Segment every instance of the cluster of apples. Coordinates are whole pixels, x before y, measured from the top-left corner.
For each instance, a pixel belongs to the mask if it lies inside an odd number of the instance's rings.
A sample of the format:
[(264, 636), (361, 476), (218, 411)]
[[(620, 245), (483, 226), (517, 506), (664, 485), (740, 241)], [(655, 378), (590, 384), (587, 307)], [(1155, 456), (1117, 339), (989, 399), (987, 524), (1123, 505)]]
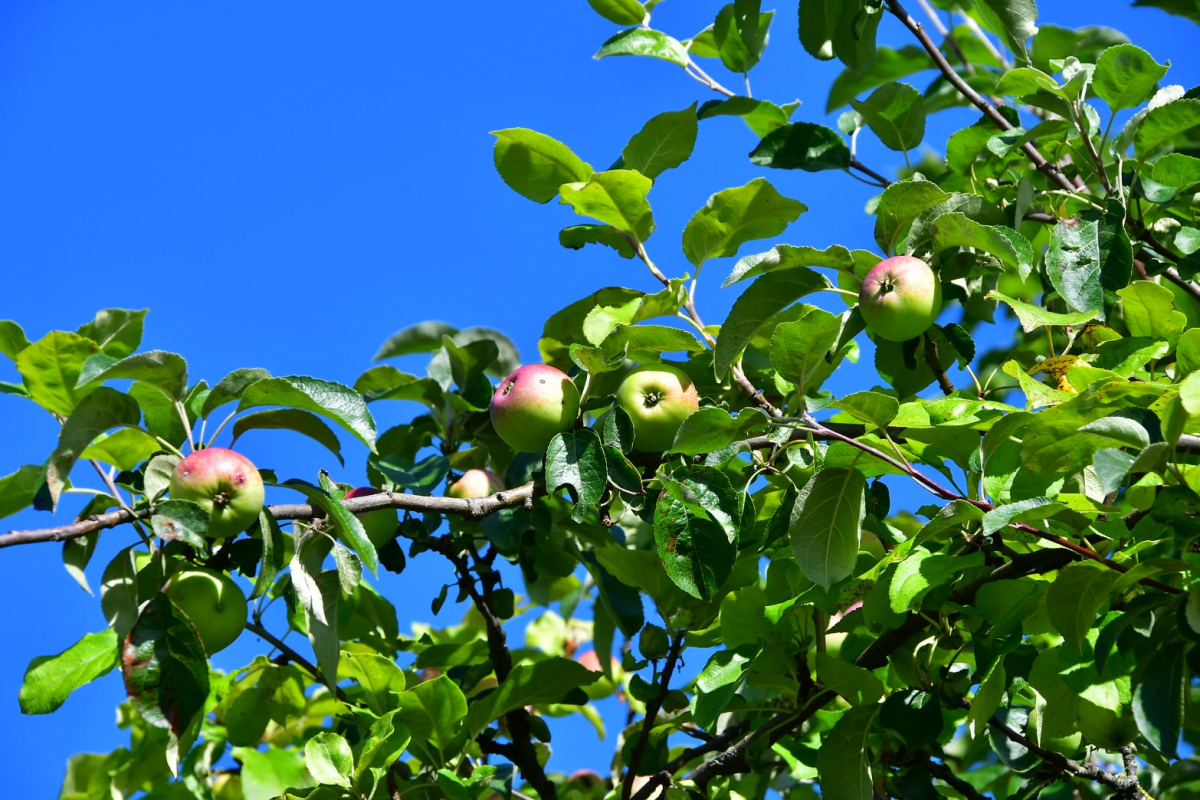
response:
[[(555, 436), (574, 427), (579, 412), (580, 394), (573, 381), (562, 371), (549, 365), (529, 364), (518, 368), (501, 382), (490, 403), (490, 417), (494, 428), (503, 441), (518, 452), (541, 453)], [(625, 377), (616, 394), (617, 405), (629, 415), (634, 427), (634, 447), (643, 452), (661, 452), (670, 448), (683, 421), (700, 407), (698, 394), (690, 377), (681, 369), (667, 364), (648, 364), (634, 368)]]

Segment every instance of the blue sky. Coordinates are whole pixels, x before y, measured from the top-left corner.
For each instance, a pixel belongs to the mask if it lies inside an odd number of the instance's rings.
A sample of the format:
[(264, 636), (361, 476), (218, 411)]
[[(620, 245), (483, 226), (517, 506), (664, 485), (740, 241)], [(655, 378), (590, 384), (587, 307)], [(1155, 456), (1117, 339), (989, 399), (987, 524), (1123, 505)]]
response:
[[(561, 139), (599, 169), (613, 162), (628, 137), (653, 115), (717, 97), (664, 62), (625, 58), (596, 62), (590, 56), (615, 29), (579, 0), (542, 4), (316, 3), (92, 4), (36, 0), (8, 0), (0, 9), (0, 318), (14, 318), (35, 339), (52, 329), (74, 329), (103, 307), (150, 308), (144, 347), (176, 351), (188, 358), (192, 376), (214, 382), (233, 368), (252, 366), (352, 383), (388, 334), (427, 318), (504, 329), (531, 360), (546, 316), (603, 285), (657, 289), (647, 272), (601, 248), (572, 253), (557, 245), (557, 230), (577, 219), (564, 206), (536, 206), (507, 189), (492, 168), (490, 130), (527, 126)], [(113, 724), (113, 710), (124, 694), (115, 674), (83, 689), (51, 717), (21, 717), (15, 697), (29, 659), (60, 651), (105, 623), (97, 603), (63, 571), (56, 545), (5, 549), (0, 555), (0, 627), (7, 655), (0, 663), (0, 727), (8, 795), (53, 797), (69, 754), (113, 749), (128, 740)], [(711, 193), (765, 174), (743, 157), (756, 143), (740, 120), (723, 118), (704, 122), (696, 152), (684, 167), (662, 175), (650, 197), (659, 227), (648, 250), (670, 276), (688, 271), (679, 246), (681, 227)], [(861, 213), (873, 190), (838, 173), (767, 173), (780, 192), (809, 204), (809, 210), (779, 241), (799, 244), (871, 247), (871, 220)], [(804, 55), (785, 3), (763, 64), (753, 73), (755, 95), (781, 102), (804, 101), (795, 118), (833, 124), (823, 113), (826, 89), (841, 68)], [(1197, 28), (1155, 10), (1131, 10), (1125, 2), (1042, 2), (1042, 22), (1112, 25), (1160, 59), (1180, 62), (1194, 51)], [(24, 400), (0, 394), (1, 475), (44, 460), (55, 442), (56, 423)], [(337, 463), (315, 444), (284, 432), (252, 432), (238, 446), (259, 465), (307, 479)], [(382, 579), (381, 591), (415, 619), (430, 621), (428, 601), (450, 572), (426, 554), (424, 569)], [(555, 770), (605, 766), (621, 713), (610, 707), (610, 739), (599, 751), (588, 728), (575, 724), (555, 740)], [(720, 4), (671, 0), (655, 10), (655, 25), (683, 39), (709, 23)], [(701, 278), (698, 300), (706, 321), (720, 322), (737, 295), (718, 288), (733, 262), (712, 264)], [(830, 388), (840, 393), (874, 384), (865, 336), (863, 360), (841, 371)], [(932, 119), (926, 141), (939, 150), (948, 133), (975, 120), (975, 112), (955, 111)], [(105, 563), (130, 537), (128, 530), (105, 533), (88, 575), (94, 588)], [(862, 160), (889, 175), (903, 160), (863, 135)], [(249, 635), (215, 661), (227, 669), (247, 660), (259, 647)], [(362, 454), (348, 441), (349, 463), (335, 478), (362, 483)], [(374, 407), (381, 430), (413, 414), (412, 407)], [(51, 525), (49, 516), (25, 512), (0, 523), (6, 529)], [(1195, 63), (1182, 63), (1166, 79), (1190, 87), (1200, 83)], [(884, 43), (907, 43), (906, 33), (889, 18), (879, 33)], [(463, 609), (449, 603), (436, 622), (451, 625)], [(715, 66), (713, 76), (737, 89), (735, 78)], [(16, 378), (5, 362), (0, 381)]]

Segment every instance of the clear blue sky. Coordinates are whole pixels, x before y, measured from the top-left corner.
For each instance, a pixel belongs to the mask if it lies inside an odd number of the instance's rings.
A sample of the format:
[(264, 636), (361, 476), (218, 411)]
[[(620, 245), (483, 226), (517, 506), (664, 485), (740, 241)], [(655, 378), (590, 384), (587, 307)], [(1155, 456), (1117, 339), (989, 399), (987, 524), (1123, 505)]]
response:
[[(615, 29), (579, 0), (540, 4), (363, 2), (334, 5), (296, 2), (109, 3), (7, 0), (0, 9), (0, 318), (16, 319), (34, 340), (50, 329), (74, 329), (103, 307), (150, 308), (144, 346), (183, 353), (195, 378), (215, 381), (233, 368), (252, 366), (352, 383), (388, 334), (426, 318), (503, 329), (532, 360), (544, 318), (605, 284), (655, 290), (651, 276), (602, 248), (576, 253), (558, 247), (556, 230), (576, 220), (563, 206), (538, 207), (507, 189), (492, 170), (490, 129), (528, 126), (563, 140), (599, 169), (612, 163), (626, 140), (652, 115), (716, 97), (664, 62), (625, 58), (595, 62), (590, 56)], [(35, 656), (58, 652), (104, 624), (98, 601), (83, 592), (61, 567), (57, 545), (0, 551), (0, 627), (6, 656), (0, 662), (0, 762), (7, 797), (55, 797), (68, 755), (82, 751), (106, 752), (128, 741), (113, 725), (113, 710), (124, 694), (115, 673), (80, 691), (51, 717), (21, 717), (15, 700), (25, 666)], [(649, 250), (668, 275), (687, 271), (678, 242), (683, 224), (711, 193), (764, 174), (743, 157), (756, 143), (739, 119), (706, 120), (692, 161), (660, 178), (650, 197), (659, 226)], [(780, 239), (793, 244), (871, 246), (871, 221), (860, 212), (873, 190), (838, 173), (774, 173), (766, 175), (782, 193), (808, 203), (809, 211)], [(808, 59), (796, 41), (793, 4), (782, 4), (766, 59), (753, 76), (755, 96), (804, 103), (795, 118), (824, 122), (824, 94), (840, 66)], [(1042, 21), (1067, 25), (1106, 24), (1123, 30), (1160, 60), (1180, 62), (1194, 53), (1198, 29), (1155, 10), (1131, 10), (1125, 2), (1042, 2)], [(1, 475), (44, 460), (55, 442), (56, 423), (22, 399), (0, 394)], [(316, 445), (283, 432), (253, 432), (239, 446), (256, 464), (307, 479), (337, 463)], [(382, 578), (381, 589), (407, 618), (430, 621), (429, 600), (450, 572), (426, 554), (421, 569)], [(605, 768), (622, 713), (609, 701), (610, 739), (598, 750), (589, 728), (577, 724), (556, 736), (553, 769)], [(683, 39), (710, 22), (720, 3), (670, 0), (655, 10), (655, 25)], [(732, 262), (708, 267), (698, 299), (706, 320), (721, 321), (736, 295), (718, 288)], [(840, 393), (873, 384), (866, 338), (861, 366), (845, 368), (831, 387)], [(973, 112), (953, 112), (932, 121), (927, 142), (940, 149), (947, 133), (977, 118)], [(91, 586), (130, 531), (106, 532), (88, 574)], [(863, 160), (888, 175), (901, 163), (898, 155), (864, 141)], [(0, 529), (40, 527), (68, 518), (70, 503), (55, 519), (28, 511), (0, 523)], [(227, 669), (248, 661), (259, 645), (249, 635), (215, 661)], [(351, 457), (337, 479), (362, 482), (362, 452), (346, 441)], [(413, 414), (413, 407), (375, 407), (381, 430)], [(1167, 81), (1195, 86), (1195, 61), (1172, 69)], [(889, 18), (880, 32), (884, 43), (906, 43), (904, 32)], [(463, 608), (448, 604), (436, 623), (453, 624)], [(735, 87), (735, 79), (716, 67), (713, 75)], [(18, 379), (5, 361), (0, 380)]]

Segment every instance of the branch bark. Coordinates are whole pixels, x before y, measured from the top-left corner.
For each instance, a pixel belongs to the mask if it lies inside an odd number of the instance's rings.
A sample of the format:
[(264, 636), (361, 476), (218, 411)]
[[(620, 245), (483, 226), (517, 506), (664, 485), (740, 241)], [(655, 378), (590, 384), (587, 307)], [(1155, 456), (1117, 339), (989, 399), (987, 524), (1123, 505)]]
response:
[(658, 693), (646, 703), (646, 711), (638, 742), (632, 752), (622, 787), (622, 800), (631, 800), (632, 786), (650, 739), (650, 734), (665, 699), (670, 690), (670, 680), (673, 675), (683, 648), (684, 640), (684, 633), (680, 631), (673, 634), (667, 656), (660, 678)]

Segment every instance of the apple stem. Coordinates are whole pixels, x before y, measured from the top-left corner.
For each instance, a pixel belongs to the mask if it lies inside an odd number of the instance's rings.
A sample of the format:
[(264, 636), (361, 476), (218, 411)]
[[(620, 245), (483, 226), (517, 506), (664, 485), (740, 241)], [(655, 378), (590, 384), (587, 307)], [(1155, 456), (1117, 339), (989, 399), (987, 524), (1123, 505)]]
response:
[(189, 446), (192, 451), (196, 450), (195, 440), (193, 439), (192, 424), (189, 420), (187, 411), (182, 402), (175, 400), (174, 405), (179, 415), (185, 429)]

